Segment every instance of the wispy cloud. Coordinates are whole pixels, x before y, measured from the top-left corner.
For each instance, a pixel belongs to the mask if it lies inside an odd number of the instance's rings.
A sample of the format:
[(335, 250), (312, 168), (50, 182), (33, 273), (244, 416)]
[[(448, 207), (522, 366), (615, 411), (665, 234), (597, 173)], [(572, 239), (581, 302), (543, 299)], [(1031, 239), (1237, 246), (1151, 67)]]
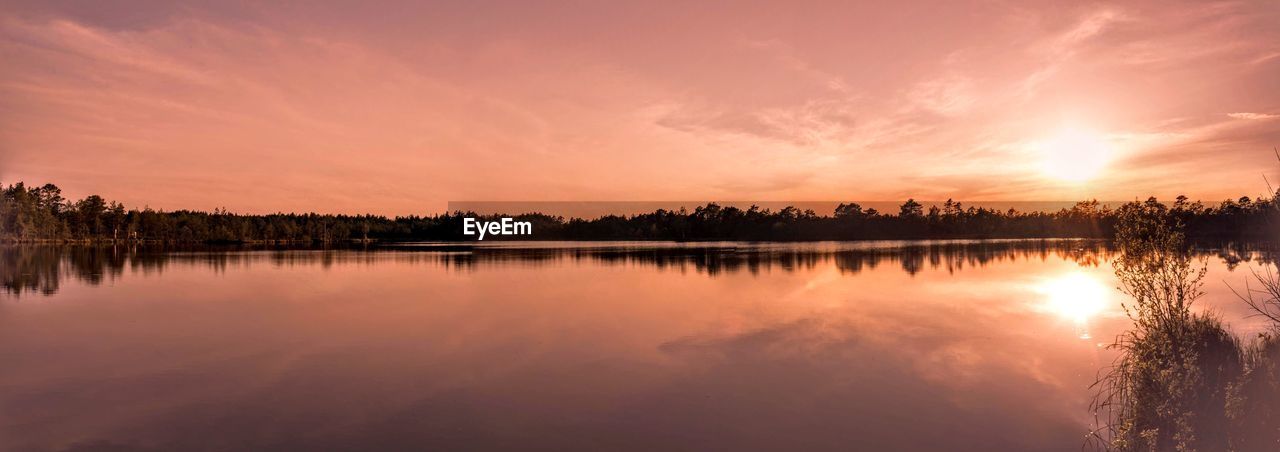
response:
[[(59, 182), (75, 197), (93, 191), (137, 205), (204, 208), (223, 205), (248, 212), (301, 209), (406, 213), (442, 207), (448, 199), (678, 199), (722, 197), (733, 190), (738, 198), (861, 199), (948, 195), (1011, 199), (1127, 198), (1176, 190), (1211, 199), (1251, 188), (1244, 180), (1277, 141), (1280, 11), (1258, 2), (1158, 2), (1143, 0), (1120, 5), (958, 2), (908, 9), (885, 4), (769, 5), (758, 8), (691, 8), (676, 18), (664, 8), (588, 7), (552, 4), (532, 10), (477, 10), (454, 5), (403, 3), (394, 17), (337, 4), (315, 3), (303, 15), (288, 5), (178, 5), (138, 16), (115, 8), (66, 10), (51, 2), (15, 5), (0, 22), (0, 124), (0, 178)], [(1091, 184), (1066, 187), (1035, 174), (1037, 156), (1024, 145), (1054, 133), (1066, 124), (1082, 124), (1112, 138), (1125, 152)]]
[(1260, 113), (1244, 112), (1237, 112), (1233, 113), (1228, 113), (1227, 116), (1235, 119), (1254, 120), (1260, 120), (1280, 118), (1280, 115)]
[(907, 97), (913, 103), (931, 112), (948, 116), (962, 114), (974, 106), (978, 101), (973, 81), (965, 76), (951, 74), (942, 77), (919, 83), (908, 92)]

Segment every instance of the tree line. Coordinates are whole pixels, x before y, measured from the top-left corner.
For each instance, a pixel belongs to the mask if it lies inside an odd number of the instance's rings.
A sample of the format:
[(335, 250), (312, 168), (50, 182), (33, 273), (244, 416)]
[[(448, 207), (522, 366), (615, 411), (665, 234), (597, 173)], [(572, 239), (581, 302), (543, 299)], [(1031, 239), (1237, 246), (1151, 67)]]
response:
[[(518, 240), (730, 240), (767, 241), (966, 238), (1112, 238), (1122, 206), (1105, 206), (1096, 201), (1081, 201), (1070, 208), (1051, 212), (1027, 212), (970, 207), (951, 201), (928, 207), (909, 199), (895, 212), (882, 212), (843, 202), (828, 216), (790, 206), (776, 211), (754, 207), (746, 209), (709, 203), (691, 210), (662, 210), (630, 216), (610, 215), (592, 219), (566, 218), (538, 213), (521, 213), (508, 216), (534, 224), (532, 236), (502, 236), (493, 239)], [(65, 199), (57, 185), (28, 186), (20, 182), (0, 188), (0, 241), (19, 242), (262, 243), (330, 243), (356, 241), (475, 240), (462, 234), (463, 219), (470, 217), (489, 221), (509, 215), (479, 215), (469, 212), (450, 212), (426, 216), (339, 215), (310, 213), (239, 214), (220, 209), (209, 212), (188, 210), (166, 211), (132, 208), (94, 195), (75, 201)], [(1227, 200), (1212, 206), (1180, 196), (1168, 205), (1154, 198), (1125, 204), (1164, 211), (1185, 225), (1191, 238), (1236, 239), (1280, 239), (1280, 190), (1271, 198)]]

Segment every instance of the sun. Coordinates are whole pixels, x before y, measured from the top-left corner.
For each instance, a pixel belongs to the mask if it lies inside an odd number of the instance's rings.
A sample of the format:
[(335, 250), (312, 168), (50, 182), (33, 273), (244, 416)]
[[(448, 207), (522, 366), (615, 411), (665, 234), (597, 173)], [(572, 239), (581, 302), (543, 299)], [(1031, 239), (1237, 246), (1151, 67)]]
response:
[(1075, 128), (1065, 128), (1055, 135), (1035, 144), (1035, 149), (1041, 159), (1041, 170), (1047, 177), (1071, 183), (1082, 183), (1098, 177), (1111, 160), (1113, 150), (1111, 144), (1102, 136), (1092, 131)]

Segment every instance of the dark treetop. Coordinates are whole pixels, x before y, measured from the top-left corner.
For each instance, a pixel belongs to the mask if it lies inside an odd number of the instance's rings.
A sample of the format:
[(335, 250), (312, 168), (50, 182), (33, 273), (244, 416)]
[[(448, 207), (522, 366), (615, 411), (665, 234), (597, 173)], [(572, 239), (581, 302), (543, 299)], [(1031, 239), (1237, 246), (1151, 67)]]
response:
[[(1164, 204), (1153, 198), (1113, 207), (1089, 200), (1055, 212), (1019, 212), (967, 207), (950, 200), (940, 206), (926, 206), (908, 199), (897, 212), (880, 212), (853, 204), (842, 204), (829, 215), (788, 207), (777, 211), (755, 208), (745, 209), (708, 204), (689, 211), (659, 211), (631, 216), (605, 216), (593, 219), (565, 218), (533, 213), (511, 213), (515, 219), (533, 223), (532, 236), (489, 236), (486, 240), (734, 240), (763, 241), (967, 238), (1112, 238), (1117, 218), (1124, 209), (1151, 208), (1166, 210), (1185, 225), (1192, 238), (1280, 240), (1280, 204), (1275, 197), (1255, 200), (1245, 197), (1209, 206), (1180, 196), (1172, 203)], [(454, 212), (428, 216), (387, 217), (371, 215), (289, 214), (245, 215), (219, 210), (208, 212), (181, 210), (170, 212), (130, 208), (95, 195), (76, 201), (64, 199), (59, 188), (51, 184), (33, 188), (18, 182), (3, 188), (0, 198), (0, 241), (39, 241), (217, 243), (285, 242), (296, 243), (358, 241), (475, 240), (474, 236), (462, 236), (462, 218), (473, 217), (489, 220), (502, 216)]]

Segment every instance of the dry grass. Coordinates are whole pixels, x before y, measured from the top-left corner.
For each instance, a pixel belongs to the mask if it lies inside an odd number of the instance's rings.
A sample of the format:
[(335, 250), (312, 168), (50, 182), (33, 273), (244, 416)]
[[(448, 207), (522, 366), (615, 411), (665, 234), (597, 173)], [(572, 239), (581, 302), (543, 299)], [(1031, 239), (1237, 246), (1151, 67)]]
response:
[(1274, 322), (1273, 332), (1263, 334), (1246, 346), (1211, 315), (1191, 311), (1194, 303), (1202, 294), (1205, 263), (1192, 258), (1180, 225), (1159, 205), (1130, 206), (1123, 214), (1116, 236), (1120, 254), (1113, 265), (1122, 290), (1131, 299), (1123, 305), (1134, 327), (1118, 337), (1111, 347), (1120, 352), (1112, 366), (1101, 371), (1093, 388), (1097, 391), (1090, 409), (1095, 413), (1095, 428), (1089, 435), (1084, 447), (1099, 450), (1142, 451), (1280, 451), (1280, 275), (1268, 269), (1253, 272), (1253, 279), (1239, 295), (1257, 314)]

